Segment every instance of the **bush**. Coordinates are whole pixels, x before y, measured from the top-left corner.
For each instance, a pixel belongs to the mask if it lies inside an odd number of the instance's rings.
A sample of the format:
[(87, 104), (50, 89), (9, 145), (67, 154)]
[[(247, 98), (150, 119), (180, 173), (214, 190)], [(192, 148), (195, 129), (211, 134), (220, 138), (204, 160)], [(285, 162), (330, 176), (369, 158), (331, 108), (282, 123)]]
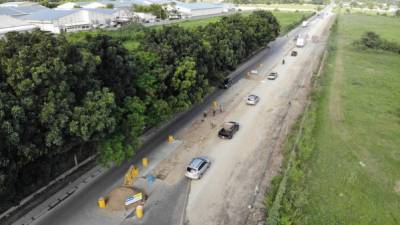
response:
[(376, 49), (398, 53), (400, 53), (400, 45), (394, 42), (392, 42), (382, 39), (379, 35), (374, 32), (366, 32), (361, 36), (360, 40), (355, 41), (353, 44), (361, 49)]

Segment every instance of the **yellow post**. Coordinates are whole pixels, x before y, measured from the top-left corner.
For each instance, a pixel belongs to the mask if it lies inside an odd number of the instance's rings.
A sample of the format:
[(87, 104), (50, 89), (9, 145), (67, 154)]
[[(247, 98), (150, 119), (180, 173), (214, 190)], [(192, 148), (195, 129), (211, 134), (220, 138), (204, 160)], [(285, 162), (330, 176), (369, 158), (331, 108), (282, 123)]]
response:
[(142, 218), (144, 213), (143, 212), (143, 206), (139, 205), (138, 207), (137, 205), (135, 212), (136, 210), (136, 214), (137, 218), (141, 219)]
[(146, 157), (142, 158), (142, 163), (143, 167), (147, 167), (148, 165), (148, 159), (149, 158)]
[(98, 200), (98, 204), (99, 208), (106, 208), (106, 202), (104, 197), (100, 197)]
[(174, 140), (174, 139), (173, 135), (169, 135), (168, 138), (168, 143), (172, 143)]

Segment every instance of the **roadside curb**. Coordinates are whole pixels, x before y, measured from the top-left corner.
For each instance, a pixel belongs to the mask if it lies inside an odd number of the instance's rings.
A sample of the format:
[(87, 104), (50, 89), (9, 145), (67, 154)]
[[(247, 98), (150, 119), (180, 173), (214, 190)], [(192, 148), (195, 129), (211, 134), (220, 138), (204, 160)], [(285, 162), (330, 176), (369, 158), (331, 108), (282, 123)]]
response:
[(187, 183), (188, 182), (185, 194), (184, 204), (183, 207), (183, 212), (182, 212), (180, 220), (178, 225), (184, 225), (185, 223), (186, 213), (186, 209), (191, 186), (191, 180), (187, 179)]

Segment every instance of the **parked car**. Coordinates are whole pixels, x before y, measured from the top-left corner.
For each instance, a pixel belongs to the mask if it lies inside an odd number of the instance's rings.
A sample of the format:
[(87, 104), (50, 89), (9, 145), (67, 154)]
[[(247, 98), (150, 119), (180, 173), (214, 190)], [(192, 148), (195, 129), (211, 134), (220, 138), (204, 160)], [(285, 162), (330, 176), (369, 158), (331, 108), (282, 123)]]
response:
[(227, 89), (232, 86), (232, 80), (229, 78), (225, 78), (223, 82), (218, 86), (223, 89)]
[(201, 179), (201, 178), (205, 172), (210, 166), (211, 165), (211, 161), (206, 157), (196, 157), (192, 159), (192, 160), (189, 164), (186, 170), (185, 176), (189, 178), (190, 179)]
[(234, 134), (239, 130), (239, 124), (236, 122), (230, 121), (232, 122), (226, 122), (221, 129), (218, 134), (219, 137), (223, 139), (232, 139)]
[(251, 69), (250, 74), (254, 75), (258, 75), (258, 70), (252, 70)]
[(274, 80), (278, 77), (278, 73), (276, 72), (271, 72), (267, 77), (268, 80)]
[(297, 56), (298, 52), (296, 51), (292, 51), (291, 54), (291, 56), (295, 56), (293, 57)]
[(258, 96), (254, 95), (249, 95), (246, 102), (248, 105), (255, 105), (259, 102), (260, 98)]

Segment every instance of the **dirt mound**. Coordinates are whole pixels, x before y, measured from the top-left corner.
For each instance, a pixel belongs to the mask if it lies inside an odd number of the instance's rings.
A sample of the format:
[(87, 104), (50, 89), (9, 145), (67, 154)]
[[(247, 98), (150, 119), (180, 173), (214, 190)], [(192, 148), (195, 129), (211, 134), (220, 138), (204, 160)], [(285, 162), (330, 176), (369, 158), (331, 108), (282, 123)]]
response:
[(395, 185), (395, 189), (394, 187), (395, 192), (400, 193), (400, 181), (397, 181)]
[(145, 193), (142, 191), (132, 187), (122, 186), (116, 188), (110, 192), (107, 198), (107, 205), (106, 209), (111, 212), (116, 211), (122, 211), (127, 209), (132, 208), (144, 203), (144, 200), (135, 203), (128, 206), (125, 206), (125, 199), (130, 196), (132, 196), (140, 192), (142, 192), (144, 196), (143, 197), (145, 200)]

